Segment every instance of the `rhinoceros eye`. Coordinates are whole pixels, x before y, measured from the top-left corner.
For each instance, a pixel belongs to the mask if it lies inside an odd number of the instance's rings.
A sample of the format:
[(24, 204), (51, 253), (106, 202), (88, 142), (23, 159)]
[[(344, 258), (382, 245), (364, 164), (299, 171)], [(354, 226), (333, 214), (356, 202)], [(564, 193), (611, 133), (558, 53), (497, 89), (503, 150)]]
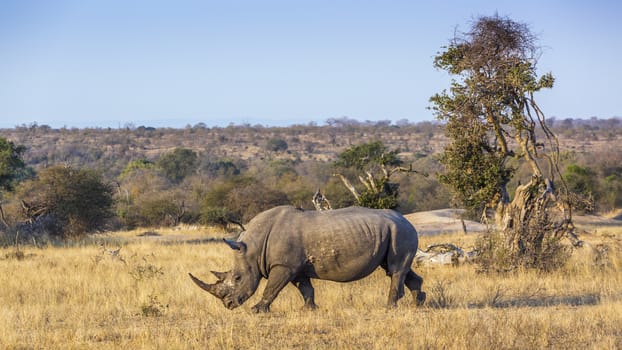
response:
[(234, 275), (233, 278), (235, 282), (237, 282), (241, 281), (241, 275)]

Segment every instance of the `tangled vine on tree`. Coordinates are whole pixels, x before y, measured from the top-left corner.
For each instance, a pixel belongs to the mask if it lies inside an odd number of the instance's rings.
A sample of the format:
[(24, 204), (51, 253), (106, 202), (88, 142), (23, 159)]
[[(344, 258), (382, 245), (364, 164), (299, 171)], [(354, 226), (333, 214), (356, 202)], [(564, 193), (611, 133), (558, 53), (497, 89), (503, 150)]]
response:
[[(445, 49), (435, 57), (434, 65), (454, 76), (450, 89), (433, 96), (431, 100), (437, 118), (445, 123), (445, 131), (451, 142), (446, 148), (441, 159), (447, 170), (439, 179), (452, 187), (455, 198), (472, 210), (494, 209), (496, 222), (503, 232), (503, 251), (509, 252), (508, 265), (513, 266), (545, 267), (550, 257), (563, 250), (558, 240), (567, 234), (576, 245), (579, 241), (574, 234), (567, 191), (564, 184), (555, 186), (557, 180), (562, 180), (558, 167), (559, 148), (557, 139), (547, 124), (545, 116), (533, 97), (536, 92), (553, 87), (554, 78), (551, 72), (538, 77), (536, 66), (540, 51), (535, 37), (526, 25), (496, 15), (477, 19), (467, 33), (458, 33)], [(530, 181), (517, 187), (511, 202), (507, 187), (515, 171), (512, 160), (527, 162), (532, 173)]]

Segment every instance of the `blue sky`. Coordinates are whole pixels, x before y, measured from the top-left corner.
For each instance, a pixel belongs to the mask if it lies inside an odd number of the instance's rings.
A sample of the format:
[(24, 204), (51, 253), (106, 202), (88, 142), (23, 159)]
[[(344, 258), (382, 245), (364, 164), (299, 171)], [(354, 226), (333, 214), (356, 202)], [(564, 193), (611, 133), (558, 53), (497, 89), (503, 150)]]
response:
[(433, 67), (433, 57), (451, 38), (456, 28), (466, 30), (476, 16), (497, 14), (528, 24), (544, 49), (538, 65), (542, 73), (552, 71), (556, 79), (556, 87), (537, 96), (546, 116), (559, 118), (622, 117), (622, 70), (620, 66), (622, 46), (621, 1), (589, 1), (422, 1), (318, 0), (262, 1), (54, 0), (0, 0), (0, 128), (36, 122), (54, 127), (116, 127), (131, 123), (135, 125), (182, 127), (202, 122), (209, 126), (247, 123), (278, 126), (313, 122), (322, 123), (330, 118), (347, 117), (362, 120), (434, 120), (429, 108), (429, 97), (449, 86), (449, 76)]

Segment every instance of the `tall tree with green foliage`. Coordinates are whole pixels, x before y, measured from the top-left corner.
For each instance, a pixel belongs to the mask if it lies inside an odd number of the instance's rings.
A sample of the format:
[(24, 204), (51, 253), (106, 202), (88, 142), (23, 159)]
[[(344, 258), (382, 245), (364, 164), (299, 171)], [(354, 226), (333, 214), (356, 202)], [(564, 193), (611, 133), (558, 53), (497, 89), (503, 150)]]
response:
[[(402, 167), (403, 162), (398, 156), (399, 150), (389, 150), (380, 140), (368, 143), (353, 146), (340, 153), (334, 164), (337, 171), (334, 175), (340, 178), (342, 182), (356, 199), (358, 205), (373, 208), (396, 208), (398, 205), (399, 183), (389, 181), (396, 172), (414, 172), (411, 168)], [(347, 172), (352, 177), (356, 177), (362, 186), (354, 186), (345, 173)]]
[[(496, 223), (504, 231), (506, 247), (515, 258), (511, 265), (540, 266), (540, 259), (550, 251), (559, 248), (553, 243), (566, 233), (574, 237), (570, 209), (566, 202), (565, 186), (555, 187), (553, 182), (561, 177), (557, 166), (559, 152), (557, 139), (547, 125), (544, 114), (536, 102), (535, 93), (553, 87), (554, 79), (550, 72), (538, 77), (536, 66), (540, 51), (535, 37), (526, 25), (498, 15), (478, 18), (467, 32), (458, 34), (435, 58), (434, 66), (446, 71), (454, 77), (449, 90), (435, 95), (431, 99), (436, 117), (445, 123), (445, 131), (451, 141), (440, 158), (447, 170), (439, 179), (451, 187), (457, 201), (474, 210), (496, 209)], [(513, 160), (526, 162), (531, 167), (532, 175), (528, 182), (518, 187), (511, 202), (507, 186), (514, 173)], [(551, 212), (561, 208), (556, 216)], [(544, 135), (543, 140), (537, 139), (537, 135)]]

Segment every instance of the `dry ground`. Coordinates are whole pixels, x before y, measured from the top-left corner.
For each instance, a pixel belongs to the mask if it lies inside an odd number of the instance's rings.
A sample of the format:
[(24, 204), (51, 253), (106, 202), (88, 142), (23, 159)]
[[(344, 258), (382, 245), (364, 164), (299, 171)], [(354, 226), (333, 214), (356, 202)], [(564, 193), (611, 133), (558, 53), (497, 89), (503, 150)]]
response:
[[(250, 314), (250, 308), (258, 299), (263, 287), (244, 306), (232, 311), (226, 310), (219, 301), (196, 287), (186, 275), (190, 271), (211, 282), (210, 269), (226, 270), (230, 263), (230, 251), (223, 243), (199, 241), (215, 233), (193, 228), (172, 232), (158, 232), (164, 236), (135, 237), (143, 231), (119, 233), (105, 239), (109, 242), (105, 249), (95, 244), (68, 247), (22, 248), (23, 257), (18, 259), (13, 248), (0, 251), (0, 349), (285, 349), (296, 348), (319, 349), (527, 349), (544, 348), (575, 349), (582, 348), (611, 349), (622, 348), (622, 227), (611, 224), (599, 226), (593, 222), (585, 226), (591, 233), (582, 237), (592, 244), (576, 253), (566, 268), (553, 274), (540, 274), (530, 271), (520, 271), (504, 275), (479, 274), (474, 266), (415, 268), (424, 278), (429, 301), (418, 309), (409, 297), (402, 299), (396, 309), (385, 309), (389, 280), (379, 271), (358, 282), (343, 284), (315, 280), (318, 311), (301, 311), (302, 300), (295, 288), (288, 286), (275, 301), (270, 314), (260, 315)], [(437, 241), (452, 242), (464, 247), (474, 244), (475, 235), (454, 233), (422, 237), (422, 247)]]

